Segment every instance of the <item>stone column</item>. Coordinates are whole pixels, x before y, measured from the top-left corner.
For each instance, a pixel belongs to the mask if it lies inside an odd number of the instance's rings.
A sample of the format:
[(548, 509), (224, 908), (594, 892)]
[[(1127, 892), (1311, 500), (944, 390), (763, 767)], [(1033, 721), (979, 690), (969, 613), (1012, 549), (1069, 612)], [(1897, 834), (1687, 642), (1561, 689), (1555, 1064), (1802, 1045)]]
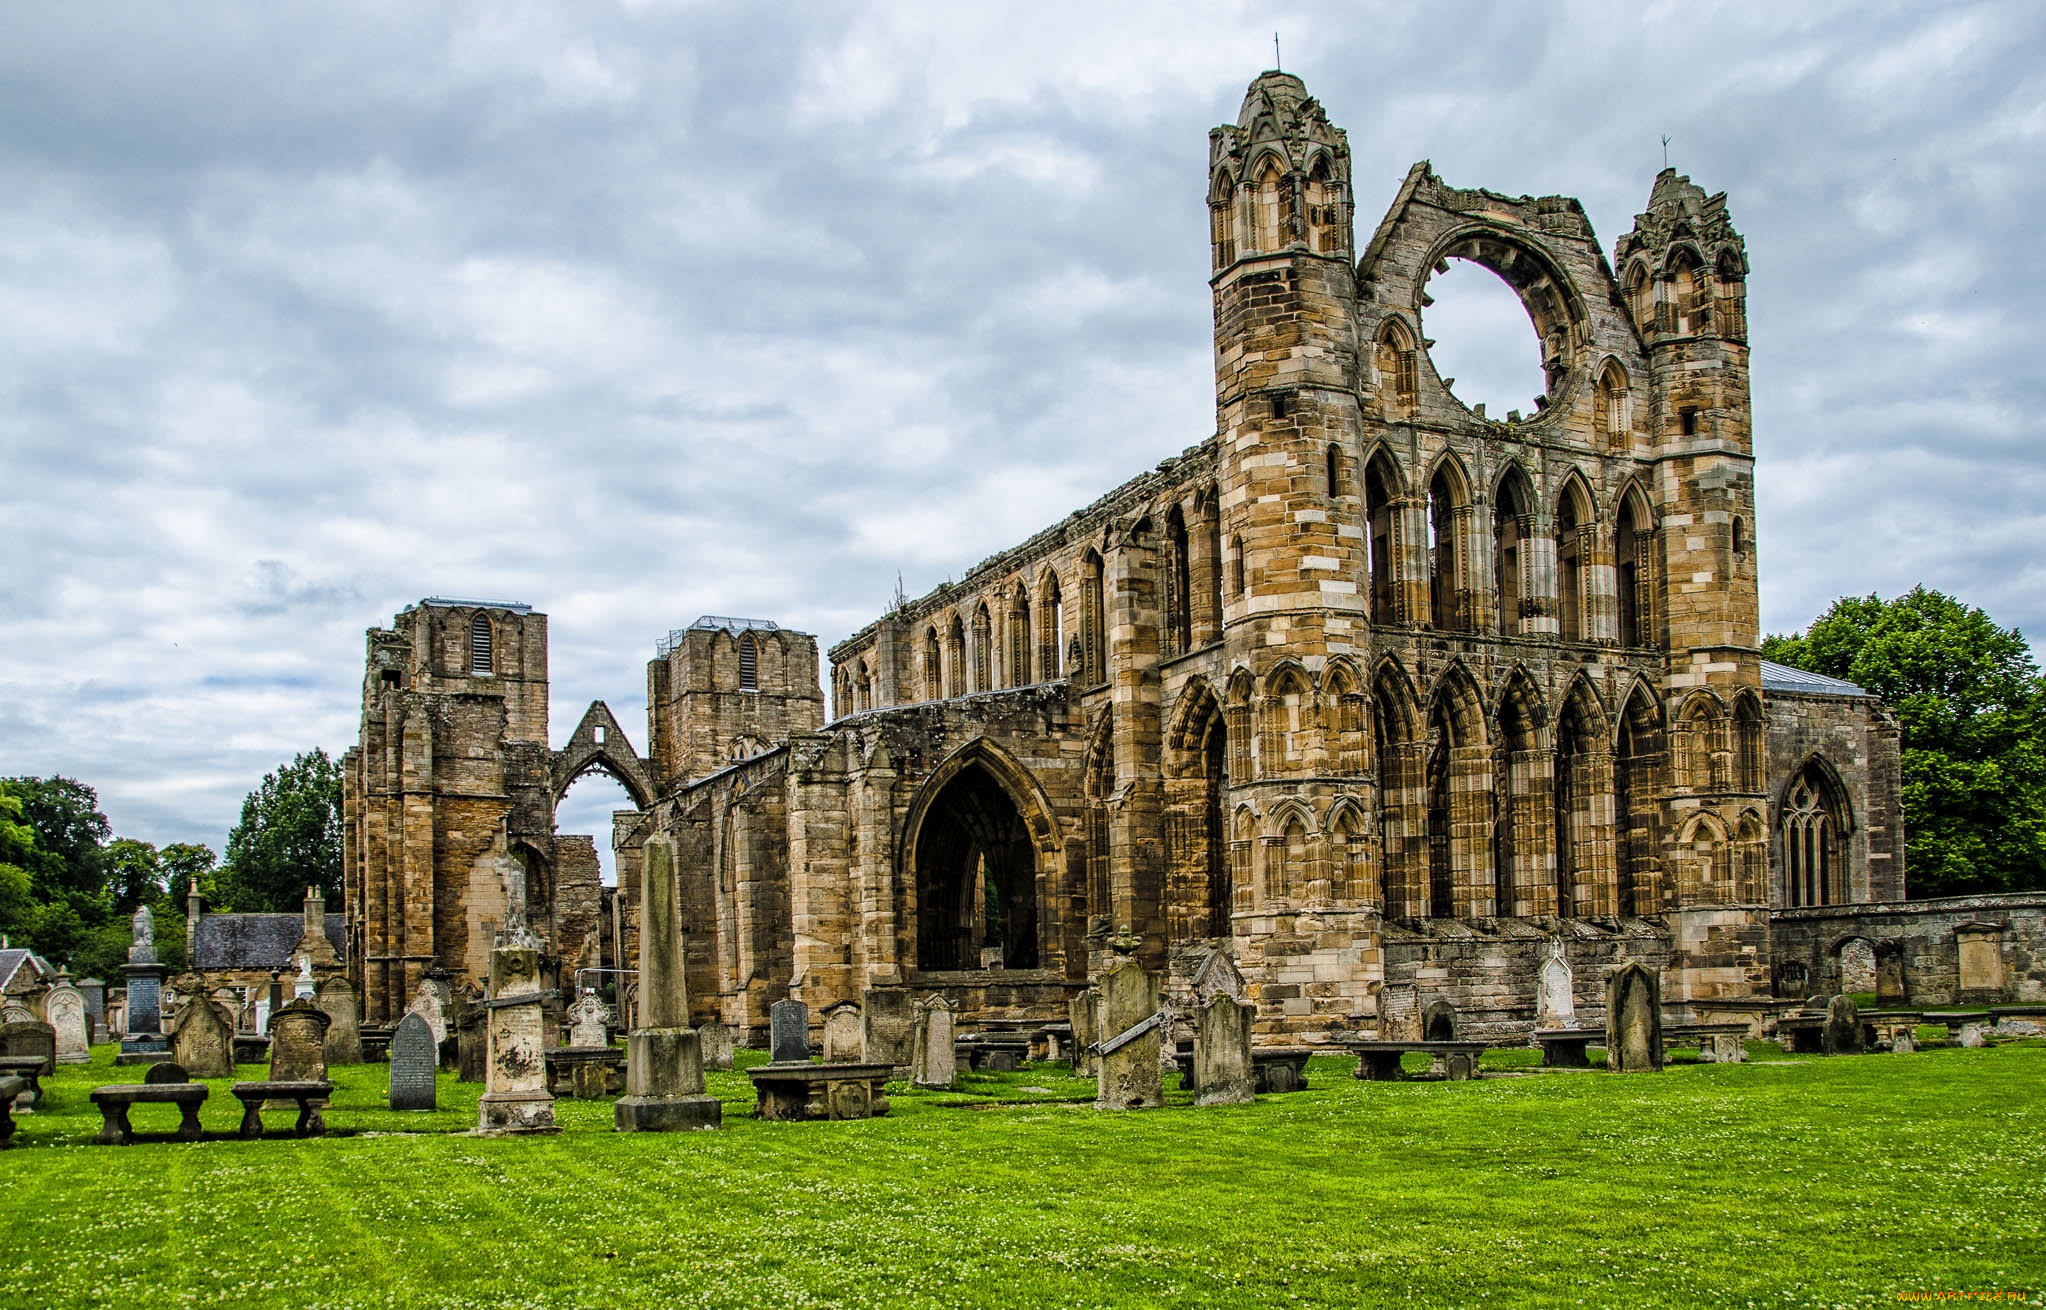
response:
[(515, 914), (504, 939), (492, 952), (487, 1024), (486, 1089), (479, 1100), (479, 1133), (485, 1135), (558, 1133), (553, 1110), (554, 1097), (546, 1088), (541, 946), (537, 938)]
[(1095, 1045), (1098, 1053), (1097, 1108), (1118, 1110), (1162, 1106), (1160, 995), (1159, 979), (1132, 958), (1122, 958), (1099, 978), (1101, 1029)]
[(168, 1042), (162, 1032), (161, 995), (167, 967), (157, 961), (153, 946), (154, 932), (153, 915), (146, 905), (137, 909), (132, 922), (132, 941), (124, 971), (127, 980), (126, 999), (126, 1035), (116, 1064), (152, 1063), (167, 1058)]
[(690, 1027), (679, 900), (672, 868), (672, 842), (663, 834), (648, 836), (643, 851), (639, 945), (639, 1025), (627, 1038), (627, 1094), (614, 1105), (614, 1122), (618, 1131), (666, 1131), (721, 1126), (721, 1105), (706, 1093), (698, 1033)]

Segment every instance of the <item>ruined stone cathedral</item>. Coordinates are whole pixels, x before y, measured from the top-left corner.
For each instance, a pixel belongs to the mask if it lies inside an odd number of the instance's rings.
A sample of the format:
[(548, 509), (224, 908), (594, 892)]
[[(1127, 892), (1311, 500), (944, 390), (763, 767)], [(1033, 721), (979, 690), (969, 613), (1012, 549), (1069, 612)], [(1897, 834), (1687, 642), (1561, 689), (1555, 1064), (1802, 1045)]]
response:
[[(598, 702), (558, 751), (548, 744), (546, 618), (518, 605), (426, 600), (370, 634), (360, 745), (345, 760), (347, 951), (371, 1022), (392, 1020), (429, 973), (481, 982), (493, 936), (520, 914), (546, 939), (559, 986), (632, 960), (640, 846), (657, 831), (676, 843), (695, 1015), (761, 1034), (771, 1003), (947, 992), (969, 1018), (1055, 1018), (1114, 951), (1133, 951), (1181, 994), (1217, 951), (1246, 976), (1264, 1036), (1311, 1041), (1384, 1029), (1443, 999), (1475, 1030), (1507, 1034), (1533, 1024), (1537, 966), (1560, 949), (1591, 1012), (1607, 968), (1629, 958), (1659, 969), (1671, 1012), (1696, 1020), (1748, 1015), (1781, 986), (1771, 922), (1904, 896), (1897, 732), (1880, 706), (1851, 685), (1768, 666), (1760, 658), (1744, 248), (1725, 201), (1666, 169), (1608, 259), (1577, 201), (1454, 188), (1417, 163), (1360, 248), (1347, 141), (1296, 76), (1269, 71), (1252, 82), (1237, 122), (1212, 130), (1205, 193), (1212, 224), (1216, 431), (950, 584), (898, 606), (829, 651), (832, 714), (826, 721), (815, 639), (760, 620), (706, 618), (664, 640), (648, 670), (647, 755)], [(1482, 264), (1517, 291), (1540, 338), (1547, 390), (1526, 415), (1467, 409), (1432, 368), (1423, 326), (1430, 277), (1456, 258)], [(552, 813), (567, 785), (594, 768), (617, 776), (639, 808), (617, 815), (618, 894), (599, 888), (591, 840), (555, 834)]]

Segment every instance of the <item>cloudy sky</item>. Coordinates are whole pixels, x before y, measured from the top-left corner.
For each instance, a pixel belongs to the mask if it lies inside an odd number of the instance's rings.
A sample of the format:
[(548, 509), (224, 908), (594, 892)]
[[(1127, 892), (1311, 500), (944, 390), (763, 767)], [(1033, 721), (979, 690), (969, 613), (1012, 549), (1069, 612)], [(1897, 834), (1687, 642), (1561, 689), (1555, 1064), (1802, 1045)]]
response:
[[(2029, 4), (907, 4), (215, 5), (19, 6), (0, 56), (0, 774), (63, 772), (96, 785), (119, 833), (218, 845), (261, 773), (314, 744), (338, 754), (355, 739), (365, 629), (427, 594), (522, 599), (551, 614), (555, 735), (604, 697), (643, 746), (645, 663), (662, 633), (705, 612), (768, 617), (836, 642), (882, 609), (900, 578), (915, 595), (1210, 433), (1213, 422), (1204, 178), (1207, 128), (1234, 119), (1246, 82), (1282, 54), (1350, 135), (1364, 236), (1417, 158), (1455, 185), (1582, 198), (1607, 249), (1642, 207), (1662, 155), (1729, 203), (1749, 248), (1764, 628), (1801, 628), (1836, 595), (1936, 585), (2034, 637), (2046, 634), (2046, 452), (2039, 441), (2046, 278), (2046, 7)], [(1428, 328), (1466, 399), (1523, 408), (1536, 386), (1532, 330), (1484, 273), (1443, 297)], [(623, 792), (592, 779), (570, 793), (563, 830), (601, 831)]]

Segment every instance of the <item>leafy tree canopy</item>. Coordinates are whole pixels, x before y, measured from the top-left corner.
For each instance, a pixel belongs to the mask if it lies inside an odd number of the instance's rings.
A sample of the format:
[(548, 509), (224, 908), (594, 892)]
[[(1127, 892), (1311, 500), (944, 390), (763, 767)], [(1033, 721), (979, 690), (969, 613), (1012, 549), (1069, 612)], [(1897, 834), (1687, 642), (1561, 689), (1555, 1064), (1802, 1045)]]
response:
[(1841, 598), (1802, 634), (1773, 635), (1764, 642), (1763, 655), (1778, 662), (1854, 682), (1885, 700), (1895, 712), (1901, 732), (1908, 880), (1913, 895), (1926, 896), (2046, 888), (2046, 686), (2020, 632), (1998, 627), (1984, 611), (1921, 586), (1887, 603), (1876, 596)]
[(217, 895), (238, 911), (288, 912), (300, 908), (307, 886), (318, 886), (330, 902), (338, 902), (341, 888), (341, 767), (317, 747), (267, 775), (245, 801), (239, 822), (228, 836), (224, 862), (216, 881)]

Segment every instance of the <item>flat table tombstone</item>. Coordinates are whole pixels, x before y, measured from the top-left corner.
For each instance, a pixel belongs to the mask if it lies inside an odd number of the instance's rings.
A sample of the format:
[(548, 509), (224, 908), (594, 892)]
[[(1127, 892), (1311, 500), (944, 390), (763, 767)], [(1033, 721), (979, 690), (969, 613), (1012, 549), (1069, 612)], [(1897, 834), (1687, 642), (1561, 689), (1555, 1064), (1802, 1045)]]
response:
[(1942, 1024), (1947, 1027), (1950, 1041), (1957, 1041), (1962, 1047), (1979, 1047), (1987, 1044), (1987, 1033), (1993, 1017), (1987, 1009), (1969, 1010), (1927, 1011), (1922, 1016), (1927, 1024)]
[(34, 1056), (41, 1061), (43, 1075), (54, 1074), (56, 1050), (55, 1032), (51, 1025), (32, 1019), (0, 1023), (0, 1056)]
[(1745, 1042), (1749, 1029), (1746, 1023), (1738, 1021), (1716, 1023), (1698, 1023), (1674, 1025), (1665, 1030), (1667, 1042), (1695, 1042), (1699, 1047), (1701, 1061), (1711, 1063), (1737, 1063), (1746, 1061)]
[(30, 1113), (41, 1098), (40, 1080), (45, 1071), (43, 1059), (39, 1056), (0, 1056), (0, 1075), (18, 1080), (20, 1086), (8, 1100), (16, 1113)]
[(885, 1063), (812, 1063), (808, 1061), (773, 1063), (746, 1070), (756, 1089), (758, 1117), (766, 1121), (850, 1120), (884, 1116), (890, 1107), (884, 1093), (894, 1067)]
[(1535, 1029), (1531, 1035), (1542, 1051), (1542, 1066), (1550, 1068), (1589, 1068), (1588, 1047), (1605, 1041), (1603, 1030), (1571, 1027)]
[(1434, 1064), (1430, 1076), (1447, 1081), (1463, 1081), (1477, 1077), (1479, 1061), (1488, 1044), (1481, 1041), (1399, 1041), (1352, 1039), (1341, 1044), (1357, 1054), (1359, 1061), (1355, 1076), (1362, 1081), (1401, 1081), (1407, 1079), (1401, 1058), (1408, 1053), (1427, 1054)]
[(437, 1108), (437, 1054), (431, 1028), (420, 1014), (413, 1012), (401, 1019), (393, 1036), (389, 1050), (389, 1107), (398, 1111), (431, 1111)]
[(1824, 1014), (1788, 1014), (1777, 1017), (1776, 1034), (1786, 1052), (1796, 1054), (1825, 1054), (1824, 1035), (1826, 1021)]
[(808, 1062), (810, 1057), (808, 1007), (802, 1001), (784, 1000), (775, 1003), (770, 1009), (770, 1061), (777, 1064)]

